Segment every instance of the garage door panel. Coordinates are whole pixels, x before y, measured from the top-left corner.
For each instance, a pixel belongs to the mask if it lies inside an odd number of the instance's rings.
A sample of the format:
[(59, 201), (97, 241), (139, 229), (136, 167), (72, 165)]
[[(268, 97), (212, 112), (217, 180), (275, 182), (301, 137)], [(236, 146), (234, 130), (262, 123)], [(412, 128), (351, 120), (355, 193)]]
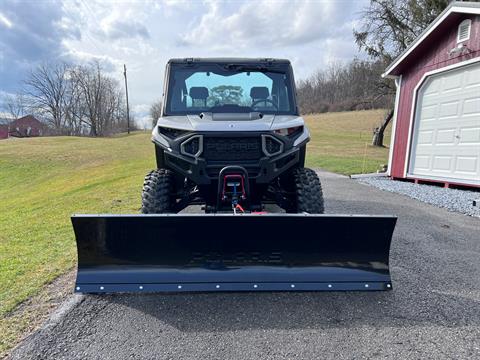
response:
[(429, 84), (428, 83), (428, 88), (425, 89), (424, 95), (426, 100), (430, 97), (439, 94), (441, 88), (442, 80), (441, 78), (433, 78), (428, 80)]
[(480, 87), (480, 66), (479, 68), (473, 69), (467, 72), (466, 77), (466, 86), (467, 88), (476, 87)]
[(415, 166), (416, 170), (421, 171), (429, 171), (431, 167), (430, 164), (431, 160), (431, 156), (429, 155), (418, 155), (415, 160)]
[(475, 175), (477, 173), (478, 169), (478, 163), (479, 159), (477, 157), (473, 156), (458, 156), (456, 159), (456, 166), (455, 170), (460, 173), (471, 175)]
[(423, 84), (418, 93), (414, 126), (409, 168), (409, 175), (419, 175), (447, 181), (459, 181), (468, 180), (476, 184), (480, 184), (480, 62), (463, 68), (434, 75)]
[(434, 156), (433, 159), (433, 163), (432, 170), (438, 172), (450, 172), (452, 167), (452, 163), (453, 157), (451, 156)]
[(476, 145), (480, 147), (480, 127), (472, 127), (470, 128), (463, 128), (459, 129), (459, 145), (469, 144), (472, 145)]
[(440, 106), (439, 114), (439, 118), (455, 117), (459, 115), (459, 101), (453, 101), (449, 102), (441, 103)]
[(436, 139), (435, 144), (448, 145), (454, 145), (456, 137), (455, 138), (456, 129), (454, 128), (449, 128), (451, 129), (447, 129), (437, 130), (436, 135)]
[(421, 145), (431, 145), (433, 141), (434, 131), (432, 130), (427, 130), (425, 131), (420, 131), (419, 133), (418, 144)]
[[(476, 97), (476, 98), (465, 99), (463, 103), (463, 110), (462, 114), (465, 115), (480, 115), (480, 97)], [(480, 87), (478, 90), (480, 91)]]
[(437, 117), (437, 111), (438, 105), (436, 104), (432, 104), (434, 105), (424, 106), (422, 108), (422, 115), (421, 119), (424, 121), (435, 120)]
[(464, 74), (463, 72), (461, 73), (452, 74), (449, 76), (443, 77), (442, 89), (440, 90), (443, 92), (449, 92), (453, 91), (458, 90), (462, 87), (462, 82)]

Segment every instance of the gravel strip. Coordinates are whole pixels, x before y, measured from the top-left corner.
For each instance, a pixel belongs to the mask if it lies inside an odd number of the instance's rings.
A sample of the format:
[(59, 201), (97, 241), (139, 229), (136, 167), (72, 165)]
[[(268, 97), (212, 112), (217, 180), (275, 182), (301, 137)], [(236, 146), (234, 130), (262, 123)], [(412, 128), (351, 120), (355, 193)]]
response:
[(392, 180), (388, 178), (371, 177), (357, 179), (357, 181), (373, 186), (386, 191), (402, 194), (423, 202), (439, 207), (448, 209), (450, 211), (456, 212), (476, 217), (480, 217), (480, 206), (473, 206), (473, 200), (480, 199), (480, 191), (473, 191), (445, 188), (429, 185), (421, 184), (417, 184), (410, 182)]

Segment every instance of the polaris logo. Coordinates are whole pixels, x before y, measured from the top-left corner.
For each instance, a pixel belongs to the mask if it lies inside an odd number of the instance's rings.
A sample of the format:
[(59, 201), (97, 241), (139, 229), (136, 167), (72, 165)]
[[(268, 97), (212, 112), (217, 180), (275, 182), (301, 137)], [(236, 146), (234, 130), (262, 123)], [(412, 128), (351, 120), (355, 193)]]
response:
[(236, 143), (230, 142), (232, 143), (208, 143), (206, 146), (207, 150), (214, 151), (226, 152), (235, 151), (254, 151), (259, 149), (259, 144), (255, 143), (243, 143), (245, 142)]
[(193, 253), (189, 263), (190, 266), (217, 267), (248, 265), (267, 264), (283, 264), (284, 262), (283, 257), (281, 252), (275, 251), (270, 252), (244, 252), (234, 253), (206, 252), (197, 252)]
[(226, 138), (220, 137), (204, 138), (204, 144), (203, 142), (204, 155), (207, 160), (219, 161), (242, 160), (256, 160), (260, 159), (262, 155), (261, 144), (261, 137), (247, 137), (249, 138), (231, 137)]

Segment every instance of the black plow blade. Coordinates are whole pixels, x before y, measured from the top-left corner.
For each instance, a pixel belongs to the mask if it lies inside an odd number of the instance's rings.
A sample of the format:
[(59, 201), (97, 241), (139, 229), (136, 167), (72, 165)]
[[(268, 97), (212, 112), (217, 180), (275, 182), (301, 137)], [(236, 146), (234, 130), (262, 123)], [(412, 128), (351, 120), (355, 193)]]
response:
[(246, 291), (334, 291), (357, 290), (388, 290), (392, 288), (389, 270), (389, 248), (397, 217), (389, 216), (282, 214), (243, 215), (216, 214), (175, 214), (171, 215), (76, 215), (72, 217), (78, 252), (78, 271), (75, 292), (87, 293), (114, 292)]

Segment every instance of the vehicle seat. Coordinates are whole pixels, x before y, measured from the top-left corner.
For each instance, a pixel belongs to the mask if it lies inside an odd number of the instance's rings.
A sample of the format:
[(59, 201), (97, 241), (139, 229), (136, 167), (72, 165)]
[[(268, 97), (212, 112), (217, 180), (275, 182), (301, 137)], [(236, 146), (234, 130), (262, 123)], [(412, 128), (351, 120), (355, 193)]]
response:
[(203, 102), (201, 106), (205, 106), (206, 108), (206, 103), (207, 99), (209, 96), (209, 92), (208, 88), (204, 87), (191, 87), (189, 91), (189, 95), (192, 99), (192, 107), (195, 107), (196, 101), (197, 100), (199, 100)]
[[(263, 100), (267, 100), (270, 94), (269, 91), (270, 90), (266, 87), (252, 87), (250, 91), (250, 96), (252, 99), (252, 103), (256, 101)], [(266, 107), (266, 103), (265, 101), (265, 105)]]

